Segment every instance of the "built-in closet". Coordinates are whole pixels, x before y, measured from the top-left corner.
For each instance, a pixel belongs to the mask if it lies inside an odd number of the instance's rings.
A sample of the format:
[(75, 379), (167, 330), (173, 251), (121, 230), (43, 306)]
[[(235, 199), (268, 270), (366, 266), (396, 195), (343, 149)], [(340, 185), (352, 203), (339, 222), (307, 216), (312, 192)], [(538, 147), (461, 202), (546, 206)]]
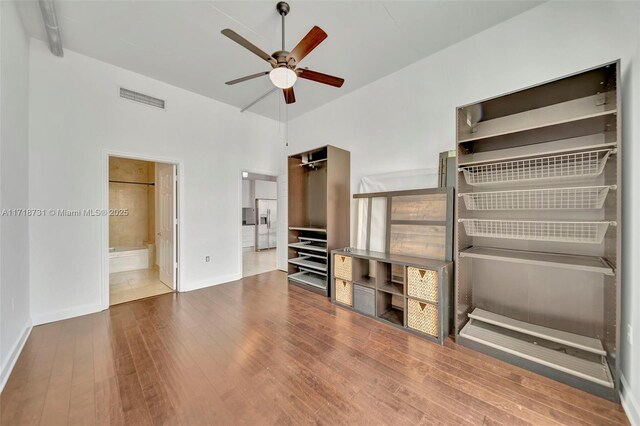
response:
[(620, 312), (620, 239), (621, 164), (619, 62), (614, 62), (533, 87), (457, 108), (457, 252), (455, 296), (455, 326), (457, 342), (596, 394), (613, 399), (618, 398), (619, 382)]
[(288, 220), (289, 232), (288, 243), (289, 282), (309, 290), (328, 296), (331, 295), (327, 277), (330, 270), (330, 251), (337, 248), (348, 246), (350, 242), (350, 152), (330, 145), (288, 157)]

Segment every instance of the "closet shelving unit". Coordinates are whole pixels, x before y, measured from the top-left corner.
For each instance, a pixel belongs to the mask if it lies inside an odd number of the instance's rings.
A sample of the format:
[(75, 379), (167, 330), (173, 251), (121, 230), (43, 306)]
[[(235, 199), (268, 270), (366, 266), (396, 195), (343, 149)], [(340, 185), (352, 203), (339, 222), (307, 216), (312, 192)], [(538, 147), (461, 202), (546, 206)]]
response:
[(457, 255), (454, 315), (456, 342), (615, 401), (619, 398), (620, 288), (620, 193), (621, 183), (619, 62), (613, 62), (546, 83), (462, 107), (457, 109), (457, 145), (458, 179), (456, 250)]
[(387, 324), (440, 344), (448, 337), (450, 329), (450, 309), (453, 262), (357, 249), (340, 249), (331, 251), (335, 261), (331, 279), (334, 290), (331, 300), (340, 306), (369, 316)]
[(330, 289), (328, 277), (330, 268), (330, 250), (349, 244), (350, 174), (350, 152), (331, 146), (326, 146), (288, 157), (288, 246), (289, 282), (306, 289), (330, 297)]

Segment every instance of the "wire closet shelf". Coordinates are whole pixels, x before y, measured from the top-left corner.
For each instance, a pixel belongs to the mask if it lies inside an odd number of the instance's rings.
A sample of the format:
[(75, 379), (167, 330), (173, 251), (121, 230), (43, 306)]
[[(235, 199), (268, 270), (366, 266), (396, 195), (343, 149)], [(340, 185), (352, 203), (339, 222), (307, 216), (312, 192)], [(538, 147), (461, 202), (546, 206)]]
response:
[(471, 186), (493, 185), (507, 183), (551, 181), (570, 181), (579, 178), (597, 177), (601, 174), (609, 157), (617, 152), (615, 148), (604, 149), (517, 160), (486, 164), (460, 167), (459, 171), (463, 172), (466, 182)]
[(604, 221), (596, 221), (592, 222), (584, 221), (533, 221), (511, 220), (465, 219), (458, 219), (463, 225), (468, 236), (544, 241), (597, 244), (602, 242), (609, 226), (616, 226), (616, 222)]
[(603, 206), (609, 190), (616, 190), (616, 185), (603, 186), (560, 188), (551, 188), (486, 192), (472, 193), (461, 193), (457, 195), (464, 199), (465, 205), (468, 210), (547, 210), (556, 209), (560, 210), (567, 209), (599, 209)]

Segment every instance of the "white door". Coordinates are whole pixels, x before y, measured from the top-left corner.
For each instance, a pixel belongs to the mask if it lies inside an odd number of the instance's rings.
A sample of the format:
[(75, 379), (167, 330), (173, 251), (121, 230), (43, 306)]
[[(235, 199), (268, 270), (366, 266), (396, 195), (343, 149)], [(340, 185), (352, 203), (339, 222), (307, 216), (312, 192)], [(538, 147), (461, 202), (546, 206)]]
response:
[(159, 276), (160, 280), (171, 288), (175, 290), (176, 274), (176, 252), (175, 248), (176, 232), (176, 208), (175, 185), (176, 180), (175, 171), (175, 165), (170, 164), (156, 163), (156, 216), (157, 220), (156, 231), (156, 244), (158, 255)]

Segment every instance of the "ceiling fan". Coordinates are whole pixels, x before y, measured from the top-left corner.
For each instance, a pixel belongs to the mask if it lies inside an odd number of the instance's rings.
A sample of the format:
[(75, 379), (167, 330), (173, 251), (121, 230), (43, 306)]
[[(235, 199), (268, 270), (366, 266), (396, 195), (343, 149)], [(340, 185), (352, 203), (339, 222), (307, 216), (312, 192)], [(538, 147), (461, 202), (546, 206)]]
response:
[(293, 87), (298, 77), (340, 88), (344, 84), (344, 79), (321, 73), (304, 68), (297, 68), (300, 62), (328, 36), (321, 28), (314, 26), (309, 32), (290, 52), (285, 50), (285, 16), (291, 11), (287, 2), (277, 2), (276, 8), (282, 19), (282, 49), (270, 55), (265, 52), (238, 34), (230, 29), (223, 29), (221, 33), (269, 63), (273, 69), (226, 82), (227, 86), (264, 76), (268, 74), (275, 87), (248, 106), (243, 109), (243, 111), (276, 90), (282, 88), (286, 104), (290, 104), (296, 102)]

